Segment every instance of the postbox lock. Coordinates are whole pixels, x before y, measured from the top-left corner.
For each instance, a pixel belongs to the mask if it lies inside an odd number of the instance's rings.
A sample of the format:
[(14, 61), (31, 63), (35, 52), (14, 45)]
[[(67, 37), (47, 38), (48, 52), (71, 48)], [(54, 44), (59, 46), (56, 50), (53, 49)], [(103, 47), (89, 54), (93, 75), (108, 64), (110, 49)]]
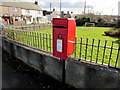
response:
[(58, 35), (58, 38), (62, 38), (62, 35)]

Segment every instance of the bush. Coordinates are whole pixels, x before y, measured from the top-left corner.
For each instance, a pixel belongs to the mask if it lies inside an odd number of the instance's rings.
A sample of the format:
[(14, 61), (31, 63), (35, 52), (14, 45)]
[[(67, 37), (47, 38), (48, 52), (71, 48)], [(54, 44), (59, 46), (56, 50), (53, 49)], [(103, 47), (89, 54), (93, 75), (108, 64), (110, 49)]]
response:
[(119, 37), (120, 37), (120, 30), (116, 30), (118, 31), (107, 31), (103, 32), (108, 36)]
[(90, 18), (88, 17), (84, 17), (76, 19), (76, 25), (79, 26), (83, 26), (86, 22), (90, 22)]

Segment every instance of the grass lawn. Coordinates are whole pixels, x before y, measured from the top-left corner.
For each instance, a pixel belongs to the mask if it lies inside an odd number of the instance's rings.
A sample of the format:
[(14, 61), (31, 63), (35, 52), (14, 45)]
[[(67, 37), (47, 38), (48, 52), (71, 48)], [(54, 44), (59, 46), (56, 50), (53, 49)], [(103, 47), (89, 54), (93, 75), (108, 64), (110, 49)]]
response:
[[(115, 66), (115, 64), (117, 56), (118, 50), (112, 50), (112, 54), (110, 59), (110, 55), (111, 49), (106, 48), (106, 49), (103, 47), (95, 47), (83, 45), (80, 46), (80, 44), (76, 44), (76, 52), (71, 55), (73, 57), (75, 57), (85, 59), (92, 61), (99, 62), (99, 63), (108, 64), (108, 63), (113, 66)], [(98, 45), (98, 39), (100, 39), (100, 46), (105, 46), (105, 40), (108, 40), (106, 44), (106, 47), (110, 47), (112, 46), (112, 42), (113, 40), (115, 41), (113, 45), (114, 48), (118, 48), (119, 44), (118, 45), (118, 41), (120, 41), (120, 38), (116, 38), (107, 36), (104, 35), (104, 31), (107, 31), (112, 29), (113, 28), (97, 27), (77, 27), (76, 29), (77, 43), (81, 43), (81, 36), (82, 38), (82, 43), (86, 43), (86, 38), (90, 38), (88, 40), (88, 44), (92, 44), (93, 42), (93, 38), (95, 39), (94, 44), (94, 45)], [(21, 35), (17, 35), (16, 39), (18, 39), (18, 36), (20, 40), (17, 40), (22, 42), (25, 43), (29, 43), (29, 45), (36, 46), (36, 47), (38, 46), (39, 48), (46, 49), (50, 51), (50, 48), (52, 52), (52, 45), (50, 45), (51, 41), (52, 40), (48, 40), (44, 38), (33, 37), (29, 36), (22, 35), (21, 37)], [(49, 35), (51, 38), (50, 33), (52, 34), (52, 29), (48, 29), (44, 30), (36, 31), (37, 33), (28, 32), (24, 34), (29, 34), (31, 35), (43, 37), (46, 36), (48, 39)], [(116, 65), (118, 67), (120, 67), (120, 54)], [(49, 33), (47, 34), (39, 34), (41, 33)], [(87, 54), (86, 52), (87, 50)]]
[[(120, 38), (116, 38), (107, 36), (105, 36), (104, 31), (108, 31), (112, 29), (112, 28), (98, 27), (92, 27), (94, 28), (88, 27), (77, 27), (76, 30), (76, 35), (79, 39), (81, 37), (84, 39), (89, 38), (91, 41), (93, 38), (97, 40), (100, 39), (101, 39), (102, 43), (101, 41), (102, 46), (104, 44), (104, 40), (108, 40), (108, 44), (109, 42), (108, 46), (111, 46), (111, 43), (110, 45), (111, 41), (114, 41), (112, 40), (116, 41), (116, 43), (114, 47), (118, 47), (118, 43), (117, 45), (118, 40), (120, 40)], [(48, 33), (52, 33), (52, 29), (48, 29), (39, 31), (38, 32)], [(97, 42), (96, 43), (97, 45)]]

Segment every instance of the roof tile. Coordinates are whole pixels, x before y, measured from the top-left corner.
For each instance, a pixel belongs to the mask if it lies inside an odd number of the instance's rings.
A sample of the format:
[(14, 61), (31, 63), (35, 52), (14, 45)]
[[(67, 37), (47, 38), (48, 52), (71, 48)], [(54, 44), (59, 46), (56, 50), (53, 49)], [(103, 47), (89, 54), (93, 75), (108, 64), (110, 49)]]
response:
[(35, 5), (34, 3), (30, 2), (2, 2), (2, 4), (0, 4), (0, 5), (5, 6), (17, 7), (26, 9), (37, 10), (42, 10), (39, 5)]

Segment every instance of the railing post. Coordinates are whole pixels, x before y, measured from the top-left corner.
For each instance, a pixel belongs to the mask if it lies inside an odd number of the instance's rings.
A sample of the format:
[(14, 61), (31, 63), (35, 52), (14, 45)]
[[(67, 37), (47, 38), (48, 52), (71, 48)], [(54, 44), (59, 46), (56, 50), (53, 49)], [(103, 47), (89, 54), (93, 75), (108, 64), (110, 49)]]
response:
[(104, 50), (103, 53), (102, 64), (102, 66), (104, 62), (104, 58), (106, 49), (107, 41), (109, 40), (105, 40)]
[(109, 58), (108, 65), (109, 67), (110, 63), (112, 54), (113, 46), (115, 41), (112, 41), (111, 49)]
[(92, 39), (92, 45), (91, 54), (91, 58), (90, 63), (92, 61), (93, 53), (94, 43), (95, 39)]
[(52, 47), (51, 43), (52, 37), (51, 39), (51, 34), (49, 34), (49, 39), (50, 37), (49, 41), (50, 39), (49, 43), (50, 45), (49, 44), (50, 48), (50, 53), (52, 50), (52, 49), (51, 45)]
[(100, 39), (98, 39), (98, 46), (96, 59), (96, 64), (98, 60), (99, 51), (100, 45)]
[(12, 30), (12, 39), (15, 40), (14, 36), (14, 32)]
[(88, 43), (88, 38), (86, 38), (86, 45), (85, 56), (85, 61), (87, 59), (87, 55)]
[(120, 41), (118, 42), (119, 44), (118, 51), (115, 64), (115, 68), (116, 68), (118, 61), (118, 60), (120, 56)]
[(40, 47), (42, 50), (42, 33), (40, 33)]
[(48, 34), (46, 34), (46, 49), (48, 52)]
[(82, 52), (81, 54), (82, 50), (82, 36), (80, 39), (80, 52), (79, 59), (80, 57), (79, 62), (82, 56)]
[(75, 44), (74, 51), (74, 58), (76, 58), (76, 49), (77, 37), (75, 37), (75, 42), (74, 46)]

